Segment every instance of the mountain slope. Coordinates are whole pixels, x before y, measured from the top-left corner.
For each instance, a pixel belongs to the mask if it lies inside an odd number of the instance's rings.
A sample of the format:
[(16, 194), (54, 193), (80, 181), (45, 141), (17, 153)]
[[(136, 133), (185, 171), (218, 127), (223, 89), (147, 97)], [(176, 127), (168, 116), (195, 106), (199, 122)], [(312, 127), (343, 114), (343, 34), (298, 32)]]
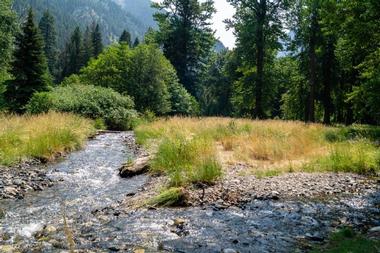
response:
[(100, 24), (102, 30), (104, 43), (108, 44), (117, 39), (125, 28), (131, 33), (133, 38), (138, 37), (142, 37), (147, 30), (151, 23), (145, 24), (124, 9), (127, 7), (123, 7), (111, 0), (33, 0), (15, 0), (14, 5), (14, 9), (19, 13), (21, 17), (24, 17), (30, 5), (36, 13), (37, 21), (41, 17), (43, 12), (48, 8), (56, 20), (56, 25), (59, 38), (59, 46), (62, 47), (65, 43), (74, 29), (79, 25), (82, 29), (86, 26), (96, 22)]
[(153, 14), (157, 11), (155, 9), (151, 8), (151, 0), (113, 0), (117, 3), (121, 6), (122, 6), (124, 10), (131, 14), (142, 23), (147, 26), (154, 28), (158, 27), (157, 26), (157, 25), (153, 18)]

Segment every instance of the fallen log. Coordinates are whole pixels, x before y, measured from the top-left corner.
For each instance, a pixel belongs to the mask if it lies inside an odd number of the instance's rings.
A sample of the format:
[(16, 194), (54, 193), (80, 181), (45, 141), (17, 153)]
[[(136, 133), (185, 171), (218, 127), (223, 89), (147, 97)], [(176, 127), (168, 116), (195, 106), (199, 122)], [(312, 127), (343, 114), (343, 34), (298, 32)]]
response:
[(119, 175), (123, 178), (127, 178), (142, 174), (148, 172), (149, 168), (149, 162), (151, 158), (150, 156), (146, 156), (138, 158), (135, 161), (126, 163), (119, 169)]

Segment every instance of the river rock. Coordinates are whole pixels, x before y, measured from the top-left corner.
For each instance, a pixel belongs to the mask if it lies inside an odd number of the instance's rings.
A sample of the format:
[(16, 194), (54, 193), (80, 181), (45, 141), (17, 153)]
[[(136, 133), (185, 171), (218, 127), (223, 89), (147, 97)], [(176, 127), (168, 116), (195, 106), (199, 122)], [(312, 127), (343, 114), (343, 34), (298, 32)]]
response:
[(223, 249), (222, 252), (223, 253), (237, 253), (239, 252), (234, 249), (228, 248), (227, 249)]
[(124, 178), (132, 177), (138, 175), (142, 174), (147, 172), (149, 168), (149, 162), (151, 157), (149, 156), (145, 156), (143, 157), (138, 158), (133, 162), (124, 164), (119, 170), (119, 175)]
[(16, 188), (8, 186), (9, 187), (5, 187), (4, 189), (4, 193), (10, 196), (17, 196), (18, 192), (18, 190)]
[(375, 226), (377, 227), (373, 227), (370, 229), (369, 230), (370, 233), (379, 232), (380, 232), (380, 226)]
[(174, 225), (177, 226), (181, 226), (185, 224), (187, 222), (185, 220), (180, 218), (177, 218), (172, 221), (174, 221)]
[(5, 253), (10, 253), (15, 252), (15, 250), (14, 246), (10, 245), (0, 245), (0, 252)]

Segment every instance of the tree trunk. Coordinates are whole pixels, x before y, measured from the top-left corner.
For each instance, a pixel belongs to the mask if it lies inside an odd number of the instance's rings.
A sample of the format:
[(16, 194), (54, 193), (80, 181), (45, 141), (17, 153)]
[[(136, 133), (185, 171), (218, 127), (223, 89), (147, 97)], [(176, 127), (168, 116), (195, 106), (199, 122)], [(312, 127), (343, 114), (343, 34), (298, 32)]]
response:
[(334, 79), (333, 77), (333, 73), (334, 51), (334, 42), (332, 38), (331, 37), (327, 39), (327, 42), (324, 56), (323, 67), (323, 98), (324, 112), (324, 116), (323, 123), (326, 124), (331, 124), (331, 115), (333, 108), (331, 95), (332, 83)]
[(260, 118), (264, 118), (263, 103), (263, 97), (262, 97), (264, 82), (264, 68), (265, 48), (264, 29), (266, 14), (267, 5), (266, 0), (260, 0), (259, 9), (257, 15), (256, 44), (256, 50), (257, 54), (256, 61), (257, 73), (255, 95), (255, 104), (254, 117)]
[(310, 28), (309, 51), (309, 75), (310, 75), (309, 79), (310, 87), (308, 105), (308, 109), (307, 107), (308, 114), (306, 120), (308, 122), (315, 122), (315, 95), (317, 83), (317, 73), (316, 75), (317, 67), (317, 62), (315, 49), (316, 47), (316, 32), (318, 24), (317, 21), (317, 10), (315, 7), (312, 14), (311, 26)]

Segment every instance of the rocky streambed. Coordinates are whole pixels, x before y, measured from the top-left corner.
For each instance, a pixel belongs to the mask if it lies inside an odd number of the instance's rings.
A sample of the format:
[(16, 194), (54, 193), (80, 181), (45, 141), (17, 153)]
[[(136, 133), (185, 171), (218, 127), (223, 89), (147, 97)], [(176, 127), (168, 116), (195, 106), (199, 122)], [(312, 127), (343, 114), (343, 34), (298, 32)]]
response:
[(252, 176), (241, 176), (242, 166), (232, 169), (226, 180), (205, 190), (193, 189), (188, 192), (189, 207), (181, 208), (134, 208), (131, 203), (140, 204), (153, 194), (165, 178), (151, 178), (145, 174), (127, 179), (119, 178), (118, 169), (128, 158), (132, 158), (142, 152), (134, 144), (132, 133), (126, 133), (106, 133), (96, 137), (81, 151), (70, 154), (61, 162), (46, 167), (46, 176), (54, 185), (41, 191), (27, 193), (24, 199), (10, 199), (0, 200), (0, 252), (63, 252), (72, 248), (79, 252), (144, 252), (182, 252), (306, 252), (311, 244), (323, 242), (331, 231), (342, 226), (352, 226), (365, 232), (369, 229), (380, 225), (380, 190), (378, 181), (350, 174), (292, 174), (264, 179), (258, 179)]

